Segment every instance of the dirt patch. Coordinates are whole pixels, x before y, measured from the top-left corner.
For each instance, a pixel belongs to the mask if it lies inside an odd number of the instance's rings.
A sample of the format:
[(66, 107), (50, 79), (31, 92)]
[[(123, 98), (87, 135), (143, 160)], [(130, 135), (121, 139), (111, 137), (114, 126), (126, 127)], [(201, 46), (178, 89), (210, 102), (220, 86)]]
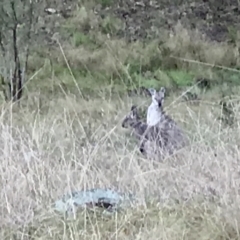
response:
[(231, 5), (226, 1), (213, 0), (213, 1), (196, 0), (182, 1), (178, 0), (172, 1), (154, 1), (144, 0), (138, 1), (121, 0), (117, 1), (114, 1), (112, 5), (104, 9), (100, 7), (99, 12), (103, 17), (113, 13), (118, 18), (119, 18), (125, 23), (124, 29), (121, 29), (116, 35), (120, 37), (124, 37), (131, 41), (139, 39), (152, 39), (160, 36), (163, 29), (170, 30), (179, 22), (185, 27), (189, 29), (197, 29), (209, 39), (216, 41), (228, 41), (230, 36), (229, 35), (240, 30), (240, 8), (236, 0), (231, 1)]

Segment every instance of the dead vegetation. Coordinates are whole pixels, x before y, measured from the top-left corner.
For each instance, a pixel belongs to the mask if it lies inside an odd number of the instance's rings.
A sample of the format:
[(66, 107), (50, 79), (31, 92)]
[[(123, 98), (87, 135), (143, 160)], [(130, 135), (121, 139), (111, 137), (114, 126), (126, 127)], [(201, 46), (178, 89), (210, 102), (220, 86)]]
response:
[[(141, 156), (135, 146), (125, 134), (120, 125), (120, 121), (131, 104), (126, 98), (110, 100), (104, 99), (99, 110), (99, 100), (92, 99), (87, 101), (68, 96), (67, 98), (56, 98), (48, 102), (48, 109), (43, 116), (32, 102), (28, 109), (24, 108), (14, 113), (3, 107), (1, 111), (1, 164), (0, 168), (1, 176), (0, 182), (2, 191), (0, 192), (2, 219), (0, 228), (1, 236), (10, 239), (32, 238), (41, 239), (43, 235), (45, 239), (68, 239), (71, 233), (73, 239), (90, 239), (94, 238), (98, 239), (117, 235), (118, 239), (146, 238), (155, 239), (179, 239), (179, 234), (186, 239), (220, 239), (225, 238), (238, 239), (239, 200), (238, 195), (239, 182), (238, 175), (239, 148), (237, 144), (239, 140), (239, 128), (237, 121), (230, 129), (220, 125), (216, 116), (220, 110), (202, 102), (198, 107), (185, 105), (185, 103), (168, 105), (176, 100), (176, 96), (167, 99), (165, 104), (168, 111), (175, 113), (175, 118), (181, 119), (181, 123), (191, 134), (191, 147), (184, 149), (161, 163), (152, 163)], [(50, 204), (67, 192), (92, 187), (112, 187), (124, 191), (128, 190), (136, 194), (141, 204), (123, 214), (103, 219), (97, 214), (86, 212), (79, 212), (78, 220), (71, 222), (64, 220), (49, 210)], [(136, 104), (142, 104), (143, 98), (132, 98)]]
[[(23, 28), (30, 29), (30, 21), (16, 25), (16, 21), (12, 21), (8, 32), (1, 26), (1, 53), (6, 55), (5, 61), (13, 71), (14, 79), (21, 83), (21, 68), (26, 70), (30, 80), (24, 87), (21, 106), (15, 109), (15, 104), (1, 104), (0, 125), (1, 132), (0, 145), (0, 187), (1, 214), (0, 233), (3, 239), (138, 239), (239, 239), (239, 123), (239, 56), (238, 1), (232, 1), (231, 5), (227, 2), (173, 1), (161, 1), (161, 6), (153, 1), (143, 1), (139, 2), (102, 0), (101, 4), (97, 5), (93, 2), (78, 1), (37, 3), (39, 15), (34, 16), (34, 31), (29, 41), (20, 35)], [(166, 101), (166, 109), (191, 136), (191, 146), (183, 149), (160, 163), (154, 163), (144, 158), (139, 152), (132, 138), (119, 126), (127, 110), (134, 103), (146, 110), (150, 99), (138, 94), (139, 88), (143, 93), (146, 88), (151, 87), (158, 89), (163, 86), (169, 91)], [(79, 212), (79, 218), (74, 222), (69, 222), (49, 211), (50, 204), (68, 191), (96, 187), (111, 187), (134, 192), (141, 201), (140, 205), (122, 215), (115, 215), (111, 218), (104, 219), (96, 213)], [(186, 87), (192, 101), (198, 96), (198, 105), (180, 101)], [(23, 87), (17, 84), (12, 96)], [(57, 9), (55, 14), (48, 13), (47, 8)], [(15, 35), (20, 36), (20, 40), (16, 40)], [(25, 45), (20, 45), (21, 41), (25, 41)]]
[[(133, 3), (122, 2), (118, 7), (117, 2), (108, 1), (101, 6), (91, 3), (82, 4), (73, 1), (65, 6), (66, 10), (71, 9), (71, 17), (65, 18), (58, 14), (47, 15), (43, 10), (37, 29), (41, 32), (39, 39), (45, 44), (44, 48), (35, 47), (34, 52), (30, 58), (29, 68), (33, 72), (38, 70), (40, 66), (45, 66), (46, 59), (51, 61), (50, 70), (44, 70), (48, 75), (53, 73), (58, 77), (68, 71), (65, 60), (61, 52), (59, 43), (64, 52), (75, 77), (86, 75), (90, 78), (99, 79), (107, 84), (113, 80), (118, 85), (124, 84), (128, 89), (138, 82), (142, 88), (143, 82), (139, 83), (139, 75), (143, 76), (148, 87), (155, 87), (149, 80), (154, 79), (164, 85), (169, 84), (173, 87), (180, 84), (167, 75), (167, 80), (163, 80), (161, 71), (184, 70), (198, 78), (204, 78), (220, 82), (225, 81), (228, 76), (217, 69), (226, 70), (229, 75), (234, 74), (228, 68), (239, 68), (239, 31), (237, 23), (238, 16), (237, 11), (237, 1), (230, 6), (226, 3), (217, 4), (203, 3), (199, 1), (189, 1), (176, 8), (166, 2), (160, 3), (163, 5), (158, 7), (156, 2), (148, 9), (149, 3), (142, 1), (143, 7), (140, 3), (135, 3), (136, 6), (126, 6)], [(146, 38), (145, 33), (138, 37), (138, 32), (133, 31), (133, 37), (136, 41), (129, 41), (130, 30), (135, 28), (145, 31), (151, 31), (152, 38)], [(58, 12), (65, 8), (60, 4), (48, 4)], [(127, 11), (131, 11), (132, 8), (135, 12), (127, 14), (127, 19), (121, 16)], [(165, 21), (158, 17), (160, 11)], [(143, 14), (150, 15), (146, 17), (142, 17)], [(169, 20), (172, 24), (164, 23)], [(234, 10), (230, 16), (230, 9)], [(158, 29), (157, 35), (153, 32)], [(190, 82), (194, 83), (194, 77)], [(81, 79), (77, 83), (82, 84)], [(236, 75), (240, 74), (235, 71)], [(153, 10), (155, 14), (151, 14)]]

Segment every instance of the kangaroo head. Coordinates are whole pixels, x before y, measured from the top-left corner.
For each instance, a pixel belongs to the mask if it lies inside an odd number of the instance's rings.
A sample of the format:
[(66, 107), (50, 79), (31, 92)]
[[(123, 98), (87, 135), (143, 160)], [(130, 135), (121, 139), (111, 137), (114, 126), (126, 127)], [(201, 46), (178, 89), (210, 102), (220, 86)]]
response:
[(165, 89), (166, 88), (162, 87), (161, 88), (158, 93), (155, 89), (151, 88), (149, 90), (150, 94), (151, 92), (152, 98), (152, 103), (160, 108), (162, 108), (164, 102), (165, 94)]
[(137, 111), (137, 108), (134, 104), (131, 108), (131, 110), (129, 114), (125, 116), (125, 117), (122, 123), (122, 127), (127, 128), (132, 126), (137, 123), (140, 119), (140, 118)]

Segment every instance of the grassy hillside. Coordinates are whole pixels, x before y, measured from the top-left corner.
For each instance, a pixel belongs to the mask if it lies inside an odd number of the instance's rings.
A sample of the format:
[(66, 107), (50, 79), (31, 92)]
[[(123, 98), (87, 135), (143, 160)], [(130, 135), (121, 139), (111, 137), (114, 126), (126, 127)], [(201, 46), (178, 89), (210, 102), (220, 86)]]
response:
[[(39, 67), (43, 68), (33, 81), (33, 86), (43, 87), (53, 85), (57, 88), (61, 85), (74, 90), (76, 85), (87, 91), (100, 86), (110, 86), (123, 90), (142, 87), (158, 87), (166, 85), (172, 88), (187, 86), (195, 83), (197, 78), (205, 78), (215, 83), (224, 82), (239, 84), (239, 74), (237, 70), (239, 66), (239, 27), (236, 20), (239, 18), (237, 1), (233, 3), (222, 5), (217, 1), (209, 3), (202, 3), (202, 1), (177, 1), (173, 4), (168, 1), (144, 1), (140, 2), (114, 1), (90, 2), (72, 1), (65, 5), (52, 3), (47, 6), (66, 13), (61, 15), (54, 14), (42, 16), (43, 20), (37, 26), (40, 37), (32, 51), (29, 66), (31, 72), (39, 71)], [(68, 12), (69, 7), (74, 10)], [(76, 79), (74, 83), (72, 76)]]
[[(1, 210), (0, 236), (4, 239), (177, 239), (217, 239), (239, 239), (239, 218), (240, 214), (239, 201), (239, 89), (239, 18), (237, 1), (225, 2), (223, 6), (217, 1), (204, 2), (200, 1), (144, 1), (139, 2), (102, 0), (97, 2), (71, 0), (64, 4), (51, 2), (45, 6), (61, 10), (61, 14), (48, 15), (43, 11), (44, 6), (38, 7), (41, 18), (36, 26), (36, 33), (29, 58), (28, 80), (24, 87), (24, 94), (20, 105), (2, 102), (0, 119), (1, 139), (0, 190)], [(129, 132), (121, 127), (121, 122), (133, 104), (138, 105), (144, 118), (151, 99), (146, 93), (146, 88), (153, 87), (158, 89), (164, 85), (167, 89), (167, 96), (164, 105), (166, 111), (185, 129), (191, 140), (191, 145), (164, 160), (155, 162), (147, 160), (139, 153), (135, 140), (131, 137)], [(50, 204), (69, 191), (98, 187), (108, 187), (133, 192), (141, 203), (123, 213), (104, 218), (97, 213), (79, 210), (77, 220), (67, 220), (49, 210)], [(183, 97), (186, 91), (192, 92)]]

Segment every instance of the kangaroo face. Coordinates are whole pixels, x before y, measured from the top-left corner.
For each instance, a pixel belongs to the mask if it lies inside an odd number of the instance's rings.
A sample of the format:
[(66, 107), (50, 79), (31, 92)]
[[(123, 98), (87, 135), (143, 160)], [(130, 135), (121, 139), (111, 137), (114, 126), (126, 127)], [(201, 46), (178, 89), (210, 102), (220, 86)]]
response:
[(140, 119), (137, 111), (137, 107), (135, 105), (131, 107), (131, 110), (129, 114), (125, 116), (124, 121), (123, 119), (122, 126), (123, 128), (127, 128), (131, 127), (135, 124), (137, 124), (137, 123)]
[(151, 92), (152, 98), (152, 104), (158, 107), (158, 108), (162, 108), (164, 102), (165, 94), (165, 89), (163, 86), (158, 93), (155, 89), (152, 89), (154, 88), (149, 89), (150, 94)]
[(161, 120), (163, 113), (163, 106), (165, 94), (165, 88), (162, 87), (158, 93), (155, 89), (149, 89), (150, 94), (151, 92), (152, 98), (152, 102), (148, 108), (147, 113), (147, 124), (151, 126), (155, 125)]

